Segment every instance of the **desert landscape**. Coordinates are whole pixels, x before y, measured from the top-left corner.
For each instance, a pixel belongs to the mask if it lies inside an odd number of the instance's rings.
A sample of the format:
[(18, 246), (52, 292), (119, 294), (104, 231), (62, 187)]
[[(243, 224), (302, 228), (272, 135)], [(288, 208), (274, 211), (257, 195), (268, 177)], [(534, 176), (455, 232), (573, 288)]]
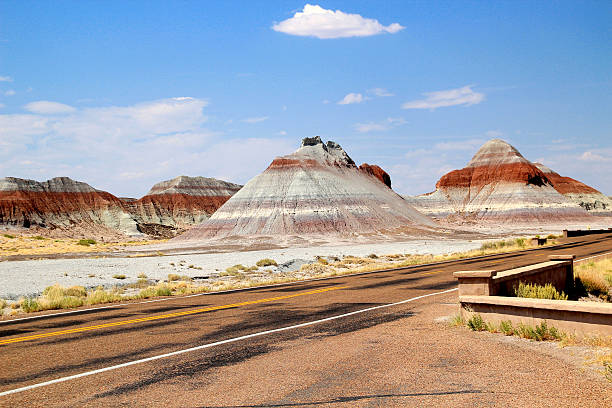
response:
[[(41, 2), (36, 10), (11, 1), (0, 5), (0, 13), (14, 17), (7, 32), (0, 27), (0, 56), (21, 55), (0, 69), (0, 239), (0, 406), (145, 406), (270, 407), (309, 406), (606, 406), (612, 403), (612, 152), (608, 87), (609, 52), (592, 53), (585, 43), (606, 51), (611, 43), (602, 31), (612, 10), (607, 4), (564, 2), (558, 8), (467, 4), (462, 12), (437, 4), (358, 5), (340, 1), (338, 10), (325, 5), (242, 5), (244, 14), (232, 15), (231, 5), (174, 4), (162, 1), (156, 4), (109, 2), (108, 9), (92, 4)], [(38, 49), (52, 49), (64, 58), (41, 53), (57, 77), (31, 73), (25, 61)], [(24, 40), (13, 36), (33, 17), (44, 23)], [(560, 48), (557, 36), (549, 53), (534, 57), (553, 40), (544, 25), (553, 24), (567, 48)], [(108, 53), (108, 62), (88, 52), (96, 47)], [(145, 12), (153, 25), (136, 21)], [(85, 71), (101, 76), (94, 85)], [(483, 50), (467, 50), (466, 44), (479, 44)], [(507, 54), (500, 55), (499, 43), (507, 44)], [(524, 23), (525, 15), (542, 25)], [(77, 35), (90, 26), (90, 37)], [(116, 25), (120, 14), (129, 24)], [(226, 25), (233, 20), (253, 25)], [(588, 67), (590, 82), (581, 80)]]

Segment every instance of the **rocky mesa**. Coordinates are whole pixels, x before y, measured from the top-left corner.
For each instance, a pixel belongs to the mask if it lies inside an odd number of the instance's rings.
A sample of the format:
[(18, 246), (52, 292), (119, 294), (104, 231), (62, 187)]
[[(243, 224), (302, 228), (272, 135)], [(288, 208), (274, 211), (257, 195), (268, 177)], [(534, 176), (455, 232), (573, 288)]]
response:
[(126, 235), (138, 235), (137, 224), (124, 207), (123, 202), (108, 192), (97, 190), (85, 183), (73, 180), (66, 177), (59, 177), (43, 182), (9, 177), (0, 179), (0, 225), (25, 228), (45, 228), (51, 230), (64, 230), (71, 229), (86, 232), (94, 230), (98, 233), (108, 233), (115, 232)]
[(477, 152), (465, 168), (449, 172), (438, 181), (434, 192), (409, 199), (419, 210), (436, 218), (459, 222), (470, 221), (478, 223), (521, 224), (559, 222), (584, 219), (590, 216), (585, 210), (556, 189), (548, 174), (543, 171), (520, 154), (517, 149), (501, 139), (494, 139), (485, 143)]
[(390, 188), (390, 180), (381, 168), (371, 166), (358, 168), (350, 157), (337, 143), (331, 141), (324, 143), (319, 136), (303, 139), (301, 146), (294, 154), (275, 158), (266, 170), (251, 180), (212, 215), (210, 219), (175, 239), (181, 241), (231, 237), (314, 235), (320, 234), (343, 235), (370, 233), (377, 231), (389, 231), (400, 228), (431, 229), (437, 227), (433, 221), (416, 210)]

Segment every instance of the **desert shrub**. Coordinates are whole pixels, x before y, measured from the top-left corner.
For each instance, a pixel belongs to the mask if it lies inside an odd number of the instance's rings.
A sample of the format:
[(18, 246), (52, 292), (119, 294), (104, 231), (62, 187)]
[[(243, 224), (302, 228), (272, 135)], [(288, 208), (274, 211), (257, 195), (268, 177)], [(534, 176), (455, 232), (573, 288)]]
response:
[(276, 261), (272, 259), (268, 258), (264, 258), (256, 262), (256, 265), (259, 267), (273, 266), (277, 266), (278, 265)]
[(567, 300), (568, 296), (563, 292), (559, 293), (556, 289), (552, 284), (541, 285), (533, 284), (529, 283), (519, 282), (519, 286), (515, 290), (515, 294), (517, 297), (532, 298), (542, 299), (561, 300)]
[(487, 329), (486, 325), (481, 315), (477, 314), (475, 314), (467, 321), (467, 325), (471, 330), (476, 331), (483, 331)]
[(556, 340), (561, 340), (564, 336), (556, 328), (548, 326), (546, 321), (542, 321), (540, 324), (534, 327), (527, 325), (521, 324), (517, 325), (516, 334), (523, 338), (529, 339), (537, 341)]
[(87, 293), (86, 289), (82, 286), (72, 286), (72, 287), (65, 289), (64, 294), (67, 296), (71, 296), (84, 297), (88, 294)]
[(604, 374), (607, 379), (612, 382), (612, 363), (608, 362), (604, 362)]
[(180, 280), (180, 275), (172, 273), (169, 273), (167, 279), (169, 282), (176, 281)]
[(328, 265), (329, 263), (326, 258), (318, 257), (317, 260), (317, 262), (323, 265)]
[(147, 277), (148, 276), (144, 273), (140, 273), (137, 277), (140, 279), (146, 279)]
[(166, 285), (160, 285), (155, 288), (155, 295), (158, 296), (171, 296), (172, 294), (172, 290)]
[(92, 239), (81, 239), (76, 243), (79, 245), (86, 246), (95, 245), (96, 243), (96, 241)]
[(0, 298), (0, 311), (8, 306), (8, 302), (3, 299)]
[(20, 303), (19, 303), (22, 310), (27, 313), (35, 312), (40, 310), (40, 306), (36, 299), (30, 298), (24, 298), (26, 299), (22, 299)]
[(101, 304), (114, 302), (122, 299), (121, 295), (115, 292), (109, 291), (104, 290), (101, 286), (93, 290), (88, 291), (87, 296), (85, 302), (89, 305)]
[(506, 335), (506, 336), (510, 336), (515, 334), (515, 331), (511, 321), (501, 321), (500, 324), (500, 331)]
[(6, 238), (13, 239), (16, 237), (14, 235), (8, 234), (4, 234), (2, 235)]
[(376, 254), (372, 253), (373, 254), (370, 254), (366, 257), (373, 259), (377, 259), (379, 258)]
[(114, 279), (118, 279), (121, 280), (126, 279), (126, 275), (122, 274), (116, 274), (112, 276)]
[(450, 321), (451, 326), (463, 326), (466, 324), (465, 320), (461, 314), (459, 313), (454, 316), (453, 317)]
[(319, 263), (315, 263), (311, 264), (305, 264), (300, 267), (300, 272), (304, 273), (315, 274), (320, 274), (325, 273), (330, 271), (326, 265), (323, 265)]
[(546, 237), (548, 240), (552, 240), (558, 238), (558, 236), (554, 234), (550, 234)]

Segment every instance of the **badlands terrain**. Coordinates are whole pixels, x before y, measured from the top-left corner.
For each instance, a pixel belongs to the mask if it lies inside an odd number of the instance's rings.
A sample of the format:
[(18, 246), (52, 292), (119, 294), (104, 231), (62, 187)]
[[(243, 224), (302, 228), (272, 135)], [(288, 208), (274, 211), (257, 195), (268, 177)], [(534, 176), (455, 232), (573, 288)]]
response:
[(343, 148), (333, 141), (324, 142), (319, 136), (305, 139), (294, 153), (274, 159), (265, 171), (253, 178), (244, 186), (210, 178), (181, 176), (155, 185), (141, 199), (121, 198), (62, 176), (43, 182), (7, 177), (0, 180), (0, 228), (5, 229), (0, 241), (0, 261), (1, 298), (15, 299), (39, 293), (49, 285), (96, 287), (135, 284), (142, 275), (154, 281), (162, 281), (170, 274), (208, 280), (235, 265), (253, 265), (260, 259), (273, 259), (275, 264), (256, 272), (273, 278), (278, 273), (299, 272), (302, 266), (324, 259), (341, 259), (348, 256), (411, 254), (447, 254), (478, 249), (484, 242), (536, 234), (559, 234), (562, 229), (609, 227), (612, 201), (600, 192), (576, 180), (558, 174), (541, 164), (528, 161), (514, 147), (499, 139), (493, 139), (482, 146), (465, 168), (448, 173), (439, 180), (434, 192), (415, 197), (402, 197), (393, 191), (391, 177), (379, 166), (365, 163), (358, 167)]

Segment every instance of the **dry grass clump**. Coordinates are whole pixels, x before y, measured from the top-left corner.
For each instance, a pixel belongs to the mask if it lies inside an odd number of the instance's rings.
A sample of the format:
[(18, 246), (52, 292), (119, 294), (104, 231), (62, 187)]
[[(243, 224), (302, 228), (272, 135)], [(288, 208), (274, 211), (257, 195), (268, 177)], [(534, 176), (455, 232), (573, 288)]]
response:
[(179, 281), (191, 281), (192, 279), (191, 277), (184, 275), (180, 275), (172, 273), (170, 273), (167, 278), (168, 282)]
[(256, 266), (259, 267), (273, 266), (277, 266), (278, 265), (276, 261), (272, 259), (268, 258), (264, 258), (256, 262)]
[(80, 239), (77, 243), (77, 245), (87, 246), (94, 245), (97, 243), (95, 240), (91, 239)]
[(612, 288), (612, 259), (608, 258), (601, 260), (577, 263), (574, 267), (574, 273), (577, 285), (578, 287), (582, 286), (586, 292), (594, 296), (599, 297), (605, 300), (611, 300), (610, 291)]
[(543, 286), (529, 283), (519, 282), (519, 286), (516, 288), (515, 293), (516, 297), (531, 298), (543, 299), (556, 300), (567, 300), (568, 296), (563, 292), (559, 293), (553, 285), (549, 283)]
[(126, 275), (122, 274), (116, 274), (112, 276), (114, 279), (118, 279), (121, 280), (126, 279)]

